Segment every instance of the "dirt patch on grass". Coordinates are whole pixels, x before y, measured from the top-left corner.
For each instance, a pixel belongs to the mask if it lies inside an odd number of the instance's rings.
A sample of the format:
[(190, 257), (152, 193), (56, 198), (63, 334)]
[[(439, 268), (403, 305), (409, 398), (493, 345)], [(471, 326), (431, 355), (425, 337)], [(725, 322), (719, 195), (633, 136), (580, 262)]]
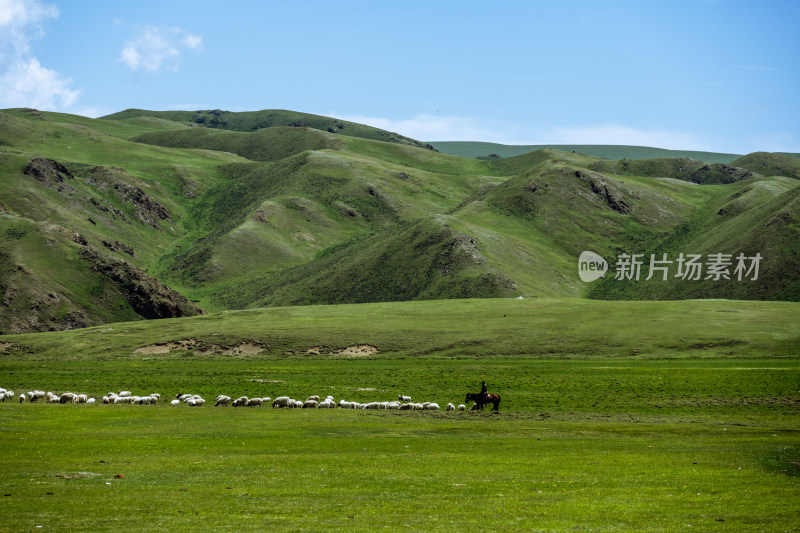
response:
[(306, 349), (297, 351), (291, 350), (284, 352), (285, 355), (337, 355), (349, 357), (362, 357), (374, 355), (380, 353), (376, 346), (367, 344), (362, 344), (358, 345), (352, 345), (340, 350), (326, 348), (322, 346), (313, 346)]
[(335, 353), (339, 355), (343, 355), (351, 357), (361, 357), (373, 355), (379, 353), (378, 348), (372, 345), (363, 344), (365, 345), (353, 345), (346, 348)]
[(64, 472), (54, 474), (54, 477), (64, 479), (90, 479), (102, 476), (102, 474), (94, 472)]
[(225, 355), (254, 355), (262, 353), (264, 350), (264, 346), (255, 341), (246, 341), (234, 346), (228, 347), (223, 347), (219, 345), (212, 345), (207, 348), (195, 351), (198, 355), (210, 355), (214, 354)]
[(7, 342), (0, 342), (0, 352), (3, 352), (9, 348), (13, 347), (13, 343)]
[(162, 344), (154, 344), (138, 348), (139, 349), (134, 350), (134, 354), (151, 355), (165, 354), (175, 350), (188, 350), (193, 348), (198, 345), (198, 341), (194, 339), (183, 339), (185, 340), (172, 341)]

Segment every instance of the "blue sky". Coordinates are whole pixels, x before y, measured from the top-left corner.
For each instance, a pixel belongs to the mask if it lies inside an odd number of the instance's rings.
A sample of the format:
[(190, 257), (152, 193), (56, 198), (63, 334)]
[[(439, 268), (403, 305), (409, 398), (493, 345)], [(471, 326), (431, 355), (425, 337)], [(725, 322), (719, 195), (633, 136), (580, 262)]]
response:
[(116, 2), (94, 1), (0, 0), (0, 108), (27, 107), (97, 116), (129, 108), (251, 110), (277, 108), (329, 115), (379, 126), (426, 141), (475, 140), (517, 144), (626, 144), (743, 153), (759, 150), (800, 152), (800, 112), (797, 101), (800, 72), (800, 1), (677, 0), (521, 2), (421, 1), (389, 2), (157, 1)]

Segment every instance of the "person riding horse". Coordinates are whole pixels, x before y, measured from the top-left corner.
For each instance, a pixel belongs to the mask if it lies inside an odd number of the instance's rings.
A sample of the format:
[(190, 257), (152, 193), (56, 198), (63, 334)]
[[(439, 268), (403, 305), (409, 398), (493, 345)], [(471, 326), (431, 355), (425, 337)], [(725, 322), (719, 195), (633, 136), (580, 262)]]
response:
[(489, 403), (493, 404), (493, 411), (499, 411), (500, 396), (496, 394), (489, 394), (487, 388), (485, 381), (482, 381), (481, 386), (481, 392), (476, 394), (474, 393), (467, 393), (465, 400), (465, 404), (471, 401), (475, 401), (479, 410), (483, 410), (484, 405)]

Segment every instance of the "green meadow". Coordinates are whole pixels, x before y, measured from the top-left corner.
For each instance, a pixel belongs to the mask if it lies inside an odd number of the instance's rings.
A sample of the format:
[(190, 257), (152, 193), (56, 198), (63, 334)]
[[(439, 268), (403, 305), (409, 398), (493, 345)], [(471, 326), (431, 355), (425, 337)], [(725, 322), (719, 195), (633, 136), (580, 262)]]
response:
[[(502, 531), (794, 531), (800, 517), (800, 431), (797, 420), (800, 397), (800, 309), (795, 303), (715, 301), (619, 302), (560, 299), (480, 299), (258, 309), (177, 319), (109, 324), (77, 331), (0, 336), (0, 386), (20, 392), (32, 389), (85, 393), (97, 396), (127, 388), (135, 394), (161, 393), (160, 405), (57, 405), (10, 402), (0, 404), (0, 530), (172, 531), (178, 529), (229, 531), (371, 531), (396, 528), (415, 531), (456, 531), (482, 527)], [(481, 378), (502, 398), (499, 412), (288, 409), (212, 407), (216, 394), (304, 398), (314, 394), (361, 402), (393, 400), (400, 393), (421, 401), (461, 404), (467, 391), (477, 392)], [(169, 399), (187, 391), (211, 400), (203, 407), (169, 406)], [(376, 351), (356, 355), (346, 350), (352, 346), (372, 346)]]

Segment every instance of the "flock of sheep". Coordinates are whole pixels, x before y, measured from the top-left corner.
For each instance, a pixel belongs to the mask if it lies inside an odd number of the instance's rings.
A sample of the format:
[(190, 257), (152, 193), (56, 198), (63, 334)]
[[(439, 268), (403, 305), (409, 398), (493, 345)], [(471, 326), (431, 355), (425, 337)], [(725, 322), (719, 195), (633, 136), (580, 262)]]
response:
[[(391, 401), (362, 403), (343, 400), (336, 402), (331, 395), (322, 400), (315, 394), (304, 401), (296, 400), (286, 396), (281, 396), (274, 399), (267, 397), (262, 398), (242, 396), (235, 399), (226, 395), (218, 395), (213, 406), (254, 407), (270, 405), (274, 408), (331, 408), (376, 410), (385, 409), (408, 410), (440, 410), (440, 406), (434, 402), (413, 403), (410, 396), (399, 395), (397, 400)], [(48, 403), (78, 403), (95, 404), (98, 399), (86, 395), (67, 392), (58, 395), (51, 392), (33, 390), (19, 396), (20, 403), (41, 401)], [(156, 393), (145, 396), (137, 396), (128, 391), (121, 391), (117, 393), (111, 392), (101, 398), (102, 404), (121, 404), (154, 405), (160, 401), (160, 395)], [(199, 407), (205, 405), (205, 399), (196, 394), (179, 394), (169, 402), (173, 406), (184, 404), (191, 407)], [(0, 387), (0, 401), (13, 400), (15, 393)], [(449, 402), (445, 408), (446, 411), (465, 411), (467, 407), (463, 404), (456, 406)], [(473, 404), (470, 410), (477, 410), (477, 404)]]

